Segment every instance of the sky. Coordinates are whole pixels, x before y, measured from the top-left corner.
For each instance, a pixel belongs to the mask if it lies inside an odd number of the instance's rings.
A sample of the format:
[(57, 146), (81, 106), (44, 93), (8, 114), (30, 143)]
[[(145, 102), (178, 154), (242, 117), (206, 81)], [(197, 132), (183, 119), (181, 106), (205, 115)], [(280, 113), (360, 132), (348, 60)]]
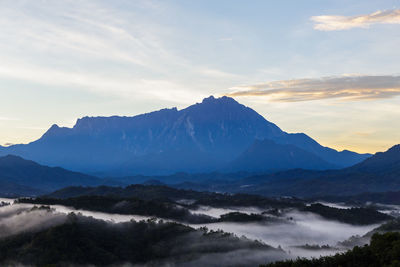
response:
[(54, 1), (0, 0), (0, 145), (26, 143), (36, 140), (53, 124), (72, 127), (78, 118), (85, 116), (135, 115), (168, 107), (184, 108), (210, 95), (219, 96), (227, 95), (252, 108), (287, 132), (304, 132), (322, 144), (340, 150), (346, 149), (372, 153), (383, 151), (400, 142), (400, 0), (349, 1), (345, 0), (242, 1), (236, 0), (204, 1), (64, 0)]

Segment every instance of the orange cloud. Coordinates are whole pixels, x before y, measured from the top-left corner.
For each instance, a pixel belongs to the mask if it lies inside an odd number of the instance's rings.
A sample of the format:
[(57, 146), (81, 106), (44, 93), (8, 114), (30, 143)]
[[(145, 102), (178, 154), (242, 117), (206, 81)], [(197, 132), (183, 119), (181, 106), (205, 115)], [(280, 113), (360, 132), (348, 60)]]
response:
[(253, 85), (244, 85), (231, 88), (234, 91), (226, 95), (230, 96), (261, 96), (268, 97), (269, 101), (288, 102), (305, 101), (336, 98), (346, 101), (354, 101), (378, 99), (385, 98), (389, 98), (400, 95), (400, 76), (341, 76), (337, 77), (327, 77), (316, 79), (303, 79), (276, 81)]
[(353, 28), (367, 28), (371, 25), (376, 24), (400, 24), (400, 9), (396, 9), (394, 10), (378, 11), (370, 14), (355, 16), (338, 16), (334, 15), (316, 16), (311, 17), (311, 20), (315, 22), (314, 29), (324, 31), (345, 30)]

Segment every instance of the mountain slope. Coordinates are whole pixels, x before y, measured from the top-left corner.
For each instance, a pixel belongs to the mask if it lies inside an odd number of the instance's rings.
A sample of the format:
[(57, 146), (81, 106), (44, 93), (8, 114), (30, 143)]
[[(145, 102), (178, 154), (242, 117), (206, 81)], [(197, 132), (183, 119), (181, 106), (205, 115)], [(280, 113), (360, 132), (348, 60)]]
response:
[(178, 111), (176, 108), (157, 111), (132, 117), (86, 117), (79, 119), (73, 128), (59, 127), (55, 124), (38, 140), (26, 145), (16, 145), (0, 149), (0, 154), (14, 154), (51, 166), (61, 166), (72, 170), (113, 175), (149, 174), (153, 175), (168, 174), (182, 171), (191, 172), (207, 172), (220, 168), (236, 158), (244, 151), (249, 148), (256, 139), (269, 139), (281, 144), (290, 144), (312, 153), (333, 165), (341, 167), (348, 166), (359, 162), (369, 156), (346, 151), (340, 152), (320, 145), (305, 134), (288, 134), (250, 108), (240, 104), (230, 97), (215, 98), (211, 96), (199, 103)]
[(308, 259), (304, 258), (300, 258), (293, 260), (282, 261), (264, 265), (260, 265), (260, 267), (291, 267), (295, 266), (310, 267), (318, 266), (322, 267), (333, 266), (399, 266), (399, 254), (400, 233), (392, 232), (383, 234), (374, 234), (371, 239), (370, 244), (363, 246), (355, 246), (353, 249), (343, 253), (339, 253), (332, 256), (324, 256), (324, 257)]
[(370, 154), (359, 154), (351, 151), (345, 150), (339, 152), (331, 148), (322, 146), (317, 142), (313, 139), (307, 135), (303, 133), (289, 133), (281, 137), (273, 140), (281, 144), (292, 144), (316, 155), (328, 162), (342, 168), (347, 167), (354, 165), (371, 156)]
[[(396, 145), (387, 151), (382, 153), (378, 153), (373, 156), (354, 166), (339, 170), (316, 171), (306, 170), (292, 170), (266, 175), (253, 176), (243, 179), (235, 184), (224, 185), (218, 190), (235, 191), (268, 195), (287, 195), (304, 197), (335, 195), (353, 195), (368, 192), (380, 192), (391, 191), (400, 189), (400, 161), (398, 160), (400, 156), (400, 146)], [(242, 185), (246, 185), (245, 189)]]
[(9, 190), (3, 187), (1, 193), (4, 195), (8, 193), (21, 195), (25, 193), (29, 195), (51, 191), (68, 186), (75, 185), (89, 185), (94, 186), (103, 184), (104, 180), (91, 176), (75, 172), (73, 172), (57, 167), (49, 167), (40, 165), (32, 161), (23, 159), (23, 158), (17, 156), (9, 155), (0, 158), (0, 183), (8, 186)]
[(4, 181), (0, 179), (0, 197), (6, 197), (11, 198), (23, 196), (36, 196), (41, 195), (45, 193), (45, 191), (38, 189), (26, 186), (21, 185), (8, 181)]
[(375, 155), (356, 165), (349, 168), (354, 171), (359, 171), (371, 173), (378, 173), (382, 174), (391, 173), (400, 173), (400, 144), (392, 147), (386, 152), (379, 152), (375, 154)]
[(294, 145), (288, 144), (278, 144), (270, 140), (256, 140), (251, 146), (236, 159), (229, 164), (224, 170), (232, 172), (237, 171), (255, 171), (262, 172), (260, 171), (280, 170), (300, 168), (307, 169), (323, 169), (336, 168), (336, 166), (325, 161), (311, 152), (306, 151)]

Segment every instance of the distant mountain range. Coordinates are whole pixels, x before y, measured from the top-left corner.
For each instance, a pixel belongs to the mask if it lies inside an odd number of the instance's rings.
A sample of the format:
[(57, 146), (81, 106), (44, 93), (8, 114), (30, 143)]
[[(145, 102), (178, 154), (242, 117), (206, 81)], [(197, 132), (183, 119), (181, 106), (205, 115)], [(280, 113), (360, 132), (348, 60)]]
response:
[[(355, 195), (367, 192), (383, 192), (400, 190), (400, 145), (396, 145), (385, 152), (380, 152), (367, 159), (362, 162), (350, 167), (338, 170), (328, 170), (320, 171), (312, 170), (296, 169), (269, 174), (252, 176), (227, 183), (222, 183), (213, 186), (213, 190), (231, 192), (237, 192), (257, 194), (272, 196), (295, 196), (299, 197), (336, 196), (342, 195), (343, 196)], [(185, 184), (183, 188), (196, 188), (195, 184)], [(200, 186), (204, 191), (204, 184)]]
[(211, 96), (199, 103), (180, 110), (174, 108), (161, 110), (132, 117), (86, 117), (79, 119), (73, 128), (60, 127), (53, 125), (40, 139), (28, 144), (13, 145), (8, 147), (0, 147), (0, 155), (14, 154), (49, 166), (59, 166), (76, 171), (94, 174), (118, 176), (138, 174), (155, 175), (172, 174), (178, 172), (204, 172), (230, 170), (264, 171), (268, 170), (285, 170), (295, 167), (311, 169), (326, 169), (347, 167), (356, 164), (370, 156), (369, 154), (359, 154), (348, 151), (339, 152), (321, 145), (303, 133), (290, 134), (285, 132), (250, 108), (240, 104), (230, 97), (215, 98)]
[(40, 189), (27, 186), (20, 185), (10, 181), (6, 181), (0, 180), (0, 197), (6, 197), (11, 198), (23, 196), (38, 196), (47, 193), (47, 191), (40, 190)]
[(116, 182), (108, 182), (102, 179), (84, 174), (70, 171), (57, 167), (49, 167), (40, 165), (32, 161), (16, 156), (9, 155), (4, 157), (0, 157), (0, 196), (26, 196), (39, 195), (65, 187), (74, 185), (91, 186), (96, 186), (105, 184), (110, 185), (120, 185)]
[(299, 168), (310, 169), (336, 169), (338, 166), (324, 160), (313, 153), (300, 148), (291, 144), (278, 144), (271, 140), (256, 140), (253, 144), (236, 159), (231, 162), (224, 170), (231, 172), (243, 171), (258, 172), (269, 171), (273, 170), (277, 171), (282, 170)]
[[(39, 195), (70, 186), (96, 186), (103, 185), (122, 186), (139, 183), (149, 185), (166, 185), (181, 189), (192, 189), (202, 191), (222, 192), (255, 194), (267, 196), (289, 196), (309, 198), (316, 198), (349, 201), (359, 201), (380, 200), (385, 203), (399, 203), (399, 193), (390, 191), (400, 191), (400, 145), (396, 145), (387, 151), (378, 153), (360, 163), (350, 167), (338, 170), (314, 170), (294, 169), (269, 173), (261, 172), (257, 174), (249, 172), (217, 173), (218, 172), (197, 174), (178, 173), (166, 176), (145, 176), (141, 175), (104, 179), (80, 173), (70, 171), (57, 167), (46, 167), (29, 160), (25, 160), (20, 157), (8, 155), (0, 158), (0, 196), (32, 196)], [(262, 149), (263, 145), (273, 146), (278, 150), (271, 154), (277, 154), (281, 158), (286, 159), (285, 164), (289, 164), (291, 159), (283, 157), (288, 151), (306, 158), (308, 152), (293, 148), (292, 145), (278, 145), (263, 141), (257, 141), (263, 143), (256, 146)], [(272, 156), (261, 154), (260, 161), (267, 160)], [(81, 188), (85, 192), (93, 189), (87, 188)], [(105, 187), (100, 187), (99, 191), (104, 191)], [(255, 148), (254, 154), (259, 155)], [(259, 160), (254, 156), (253, 161)], [(245, 162), (243, 166), (250, 164)], [(248, 153), (253, 154), (252, 150)]]

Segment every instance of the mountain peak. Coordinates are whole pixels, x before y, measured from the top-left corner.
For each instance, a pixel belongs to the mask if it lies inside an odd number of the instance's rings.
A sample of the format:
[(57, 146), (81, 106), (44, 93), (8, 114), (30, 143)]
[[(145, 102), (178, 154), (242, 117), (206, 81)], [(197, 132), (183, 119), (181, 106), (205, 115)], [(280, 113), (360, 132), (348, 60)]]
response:
[(240, 104), (237, 101), (230, 97), (224, 96), (217, 98), (216, 98), (212, 95), (208, 97), (203, 99), (202, 104), (216, 104), (227, 103), (231, 103)]
[(400, 153), (400, 144), (396, 144), (398, 145), (395, 145), (388, 150), (387, 152)]
[(44, 134), (42, 137), (49, 137), (58, 136), (63, 134), (67, 128), (65, 127), (60, 127), (56, 124), (53, 124)]
[(205, 103), (215, 101), (215, 97), (212, 95), (208, 97), (203, 99), (202, 103)]
[(235, 99), (225, 96), (219, 97), (209, 96), (200, 102), (179, 111), (175, 108), (155, 111), (134, 116), (86, 117), (79, 118), (73, 128), (61, 127), (55, 124), (38, 140), (29, 144), (0, 148), (0, 155), (15, 154), (37, 161), (41, 164), (60, 166), (74, 170), (95, 172), (107, 171), (111, 173), (162, 174), (168, 174), (181, 171), (190, 172), (201, 172), (218, 169), (236, 158), (253, 144), (256, 139), (269, 139), (279, 144), (291, 144), (316, 155), (327, 162), (342, 166), (348, 166), (365, 158), (365, 156), (356, 154), (344, 155), (334, 151), (321, 146), (314, 140), (304, 134), (288, 134), (251, 108), (239, 103)]
[(53, 134), (55, 132), (59, 130), (60, 128), (57, 124), (53, 124), (43, 135), (43, 137), (49, 136)]
[(221, 120), (241, 120), (245, 120), (255, 118), (265, 121), (265, 118), (260, 119), (263, 117), (250, 108), (244, 105), (239, 103), (232, 98), (226, 96), (218, 97), (210, 96), (203, 99), (201, 103), (197, 103), (186, 108), (187, 109), (180, 110), (184, 113), (190, 112), (193, 116), (193, 112), (200, 116), (207, 117), (211, 121), (217, 118)]
[(60, 128), (57, 124), (53, 124), (49, 129), (50, 130), (55, 130)]
[(379, 152), (375, 154), (372, 158), (380, 157), (384, 157), (388, 158), (395, 159), (395, 158), (400, 159), (400, 144), (397, 144), (388, 149), (387, 151), (383, 152)]

